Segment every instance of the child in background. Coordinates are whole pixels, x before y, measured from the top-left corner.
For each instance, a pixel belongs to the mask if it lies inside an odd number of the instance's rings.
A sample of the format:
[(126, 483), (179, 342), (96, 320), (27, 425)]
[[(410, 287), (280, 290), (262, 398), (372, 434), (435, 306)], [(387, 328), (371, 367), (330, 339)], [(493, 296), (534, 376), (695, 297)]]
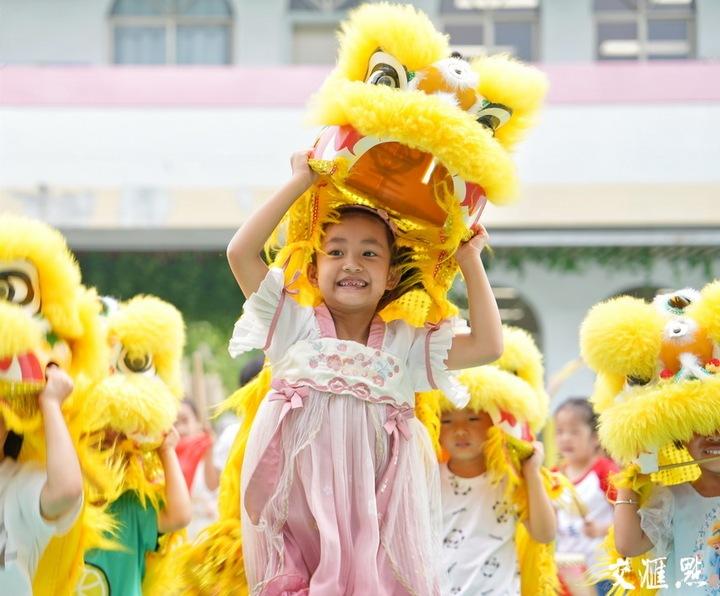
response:
[(108, 511), (118, 523), (118, 529), (112, 538), (125, 548), (121, 550), (111, 550), (91, 549), (85, 555), (86, 565), (97, 569), (105, 578), (110, 595), (141, 596), (146, 569), (146, 555), (156, 551), (160, 535), (180, 530), (189, 524), (191, 517), (191, 503), (175, 449), (180, 436), (172, 426), (157, 451), (163, 468), (165, 488), (161, 508), (157, 511), (148, 500), (143, 506), (135, 490), (127, 490), (108, 506)]
[[(443, 515), (442, 596), (456, 595), (473, 596), (484, 594), (499, 596), (520, 594), (520, 582), (516, 552), (516, 527), (519, 512), (508, 497), (506, 488), (507, 476), (501, 471), (490, 472), (487, 457), (491, 436), (494, 425), (491, 415), (480, 408), (478, 402), (483, 398), (472, 391), (470, 406), (460, 409), (443, 399), (439, 441), (448, 461), (440, 465), (441, 489)], [(544, 456), (543, 443), (536, 441), (531, 444), (535, 452), (521, 464), (519, 489), (527, 492), (527, 517), (523, 521), (532, 539), (540, 543), (551, 543), (555, 536), (555, 512), (545, 487), (541, 472)], [(463, 383), (474, 371), (464, 371), (459, 378)]]
[[(659, 592), (665, 594), (702, 594), (720, 596), (720, 570), (718, 566), (717, 522), (720, 517), (720, 461), (714, 460), (697, 464), (701, 471), (700, 477), (692, 483), (684, 483), (671, 486), (655, 486), (647, 504), (639, 509), (639, 495), (630, 489), (618, 488), (614, 511), (615, 546), (623, 557), (633, 557), (646, 554), (649, 559), (663, 558), (665, 563), (664, 581), (667, 587)], [(695, 434), (684, 446), (696, 462), (720, 454), (720, 429), (711, 435), (703, 436)]]
[(282, 269), (269, 269), (258, 255), (285, 213), (316, 178), (307, 164), (307, 151), (292, 157), (293, 178), (248, 219), (228, 245), (229, 264), (247, 300), (229, 346), (232, 355), (263, 347), (272, 366), (273, 390), (261, 403), (248, 440), (242, 472), (243, 547), (246, 575), (253, 594), (417, 594), (423, 596), (437, 593), (436, 531), (430, 514), (438, 505), (433, 451), (425, 428), (414, 417), (414, 393), (440, 387), (461, 407), (468, 397), (447, 375), (447, 368), (464, 368), (497, 359), (503, 348), (498, 309), (479, 256), (488, 239), (483, 230), (459, 249), (456, 258), (468, 286), (471, 332), (455, 336), (450, 324), (417, 329), (399, 319), (384, 323), (377, 312), (415, 286), (406, 254), (396, 248), (396, 231), (387, 213), (358, 205), (341, 208), (323, 225), (322, 246), (307, 267), (307, 277), (318, 290), (323, 301), (315, 308), (301, 306), (291, 298)]
[[(597, 434), (597, 416), (588, 400), (583, 398), (571, 398), (560, 405), (555, 413), (555, 432), (557, 447), (562, 459), (559, 470), (574, 484), (578, 502), (575, 507), (558, 509), (557, 555), (584, 555), (586, 569), (591, 569), (598, 562), (599, 548), (612, 523), (614, 493), (610, 491), (609, 476), (619, 470), (613, 461), (602, 454)], [(602, 581), (595, 585), (598, 594), (603, 595), (612, 587), (610, 581)], [(573, 578), (567, 578), (566, 583), (571, 583)]]
[(180, 406), (175, 426), (180, 437), (176, 450), (192, 503), (192, 519), (187, 529), (188, 536), (191, 540), (204, 528), (217, 519), (217, 491), (220, 471), (214, 466), (214, 444), (212, 432), (203, 428), (196, 406), (190, 399), (184, 399)]
[(46, 448), (46, 469), (17, 461), (22, 439), (19, 435), (9, 432), (0, 415), (0, 444), (4, 445), (0, 457), (0, 593), (16, 596), (30, 596), (32, 592), (32, 581), (39, 559), (53, 535), (62, 535), (72, 527), (82, 507), (83, 489), (80, 465), (61, 411), (61, 403), (72, 393), (73, 383), (69, 376), (55, 365), (49, 365), (46, 372), (47, 384), (38, 397), (43, 423)]

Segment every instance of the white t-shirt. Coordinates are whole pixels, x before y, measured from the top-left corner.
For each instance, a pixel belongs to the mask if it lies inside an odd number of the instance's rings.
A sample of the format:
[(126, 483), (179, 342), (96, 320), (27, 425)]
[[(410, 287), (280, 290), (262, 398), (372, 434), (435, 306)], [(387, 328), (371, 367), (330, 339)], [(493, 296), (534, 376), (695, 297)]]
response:
[(196, 469), (192, 484), (189, 491), (192, 509), (192, 518), (190, 523), (187, 528), (188, 539), (192, 540), (205, 528), (218, 519), (218, 515), (217, 506), (218, 490), (210, 490), (205, 483), (205, 461), (201, 460)]
[(223, 430), (216, 441), (213, 448), (213, 463), (216, 469), (222, 473), (227, 462), (231, 449), (241, 425), (241, 422), (235, 422), (230, 424), (225, 428)]
[(16, 596), (32, 596), (32, 580), (40, 558), (50, 539), (55, 535), (62, 535), (72, 527), (82, 507), (82, 499), (79, 499), (77, 505), (65, 515), (53, 521), (44, 520), (40, 510), (40, 495), (46, 480), (46, 471), (33, 463), (20, 463), (10, 458), (5, 458), (0, 465), (0, 593)]
[(514, 538), (518, 516), (513, 505), (503, 499), (503, 484), (493, 485), (486, 473), (470, 479), (456, 476), (443, 464), (440, 468), (443, 521), (443, 536), (441, 590), (443, 596), (455, 595), (472, 596), (491, 595), (496, 596), (519, 595), (520, 589)]
[(654, 545), (653, 551), (645, 557), (650, 567), (647, 577), (642, 578), (644, 585), (648, 586), (652, 580), (656, 585), (665, 584), (662, 594), (720, 596), (720, 497), (703, 497), (688, 483), (667, 487), (656, 487), (646, 506), (640, 509), (641, 526)]
[[(613, 508), (608, 499), (609, 483), (609, 476), (617, 471), (615, 464), (606, 458), (600, 456), (584, 476), (573, 481), (578, 499), (587, 509), (586, 519), (607, 527), (611, 526), (613, 519)], [(600, 554), (600, 546), (605, 537), (590, 538), (585, 535), (583, 519), (576, 510), (559, 509), (556, 516), (558, 520), (556, 550), (557, 554), (584, 554), (586, 566), (591, 569), (597, 562)]]

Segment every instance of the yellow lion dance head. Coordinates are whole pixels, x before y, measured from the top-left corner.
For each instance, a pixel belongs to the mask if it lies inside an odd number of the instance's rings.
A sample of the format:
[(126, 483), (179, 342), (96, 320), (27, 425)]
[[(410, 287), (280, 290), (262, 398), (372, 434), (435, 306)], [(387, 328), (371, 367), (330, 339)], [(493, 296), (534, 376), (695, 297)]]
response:
[(102, 337), (97, 318), (98, 310), (94, 294), (81, 285), (80, 270), (61, 233), (40, 222), (12, 215), (1, 215), (0, 220), (0, 411), (9, 429), (25, 436), (27, 458), (41, 458), (41, 418), (36, 398), (44, 386), (44, 369), (51, 360), (76, 378), (84, 377), (88, 380), (100, 377), (104, 372)]
[[(624, 296), (601, 303), (591, 309), (581, 327), (581, 346), (584, 359), (597, 374), (592, 400), (599, 415), (599, 438), (604, 448), (627, 467), (612, 481), (619, 487), (631, 488), (638, 494), (641, 508), (648, 502), (656, 485), (672, 485), (696, 480), (701, 472), (684, 445), (695, 436), (714, 435), (720, 428), (720, 409), (717, 398), (720, 388), (720, 284), (716, 280), (701, 291), (686, 289), (657, 296), (651, 304), (635, 298)], [(642, 555), (631, 559), (631, 569), (624, 578), (639, 587), (643, 571)], [(608, 564), (614, 564), (619, 557), (614, 544), (614, 532), (612, 529), (605, 543)], [(601, 572), (609, 574), (608, 567)]]
[(418, 326), (456, 313), (445, 296), (457, 270), (453, 256), (460, 243), (473, 235), (486, 201), (502, 204), (515, 196), (517, 182), (510, 151), (534, 122), (547, 86), (544, 75), (505, 56), (484, 57), (468, 62), (450, 53), (447, 37), (437, 31), (425, 15), (412, 7), (373, 2), (354, 10), (342, 27), (338, 64), (313, 100), (312, 119), (325, 127), (316, 142), (310, 164), (322, 177), (291, 207), (282, 241), (285, 245), (274, 261), (287, 267), (288, 281), (301, 272), (294, 285), (301, 303), (312, 304), (320, 300), (316, 289), (308, 282), (305, 272), (313, 251), (319, 247), (324, 223), (333, 218), (336, 207), (355, 203), (386, 211), (397, 229), (396, 244), (413, 250), (413, 266), (417, 269), (419, 290), (405, 295), (386, 307), (381, 315), (387, 320), (402, 318)]
[(653, 471), (652, 480), (664, 484), (694, 480), (701, 473), (696, 465), (686, 466), (665, 472), (657, 467), (691, 460), (683, 445), (695, 435), (711, 435), (720, 428), (720, 409), (717, 402), (720, 378), (720, 281), (708, 285), (700, 292), (688, 289), (657, 296), (652, 304), (630, 297), (621, 297), (597, 305), (588, 314), (581, 328), (581, 345), (584, 358), (597, 373), (593, 402), (600, 415), (599, 439), (612, 456), (625, 464), (635, 462), (643, 471)]
[(156, 508), (162, 493), (162, 468), (156, 451), (176, 419), (182, 392), (180, 366), (185, 340), (184, 322), (181, 313), (171, 304), (151, 296), (138, 296), (110, 311), (106, 320), (108, 344), (110, 349), (110, 375), (94, 386), (91, 396), (93, 406), (86, 416), (84, 426), (87, 433), (103, 432), (106, 444), (114, 443), (114, 460), (122, 465), (117, 491), (136, 490), (142, 502), (148, 497)]

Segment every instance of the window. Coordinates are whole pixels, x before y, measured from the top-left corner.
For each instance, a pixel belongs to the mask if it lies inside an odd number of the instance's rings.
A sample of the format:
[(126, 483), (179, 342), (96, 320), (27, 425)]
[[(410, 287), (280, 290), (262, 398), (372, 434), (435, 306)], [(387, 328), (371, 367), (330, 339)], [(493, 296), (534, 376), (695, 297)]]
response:
[(539, 57), (539, 0), (441, 0), (441, 13), (445, 32), (449, 34), (453, 50), (459, 51), (464, 57), (471, 57), (483, 53), (507, 52), (525, 61), (537, 61)]
[(306, 11), (325, 12), (323, 13), (345, 10), (358, 5), (362, 2), (358, 0), (290, 0), (290, 11)]
[(293, 34), (292, 63), (297, 64), (334, 64), (337, 57), (338, 43), (336, 35), (338, 23), (296, 23), (293, 28)]
[(695, 0), (594, 0), (596, 28), (596, 55), (599, 60), (647, 60), (687, 59), (695, 57)]
[(346, 15), (346, 11), (361, 4), (363, 0), (289, 0), (289, 15), (292, 25), (292, 52), (291, 61), (295, 64), (334, 64), (337, 58), (338, 46), (337, 34), (339, 23)]
[(231, 64), (232, 30), (232, 12), (227, 0), (116, 0), (111, 13), (113, 63), (118, 64), (152, 65), (173, 64)]

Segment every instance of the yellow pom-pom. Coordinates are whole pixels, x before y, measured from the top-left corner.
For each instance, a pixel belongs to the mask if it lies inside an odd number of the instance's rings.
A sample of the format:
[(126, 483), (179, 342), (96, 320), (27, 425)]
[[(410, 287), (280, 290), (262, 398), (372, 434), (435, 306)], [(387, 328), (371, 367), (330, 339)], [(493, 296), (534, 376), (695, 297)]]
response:
[(645, 380), (651, 379), (655, 374), (660, 353), (663, 327), (665, 323), (661, 314), (652, 306), (638, 299), (627, 297), (621, 297), (597, 305), (590, 310), (581, 327), (580, 338), (582, 356), (591, 368), (597, 371)]

